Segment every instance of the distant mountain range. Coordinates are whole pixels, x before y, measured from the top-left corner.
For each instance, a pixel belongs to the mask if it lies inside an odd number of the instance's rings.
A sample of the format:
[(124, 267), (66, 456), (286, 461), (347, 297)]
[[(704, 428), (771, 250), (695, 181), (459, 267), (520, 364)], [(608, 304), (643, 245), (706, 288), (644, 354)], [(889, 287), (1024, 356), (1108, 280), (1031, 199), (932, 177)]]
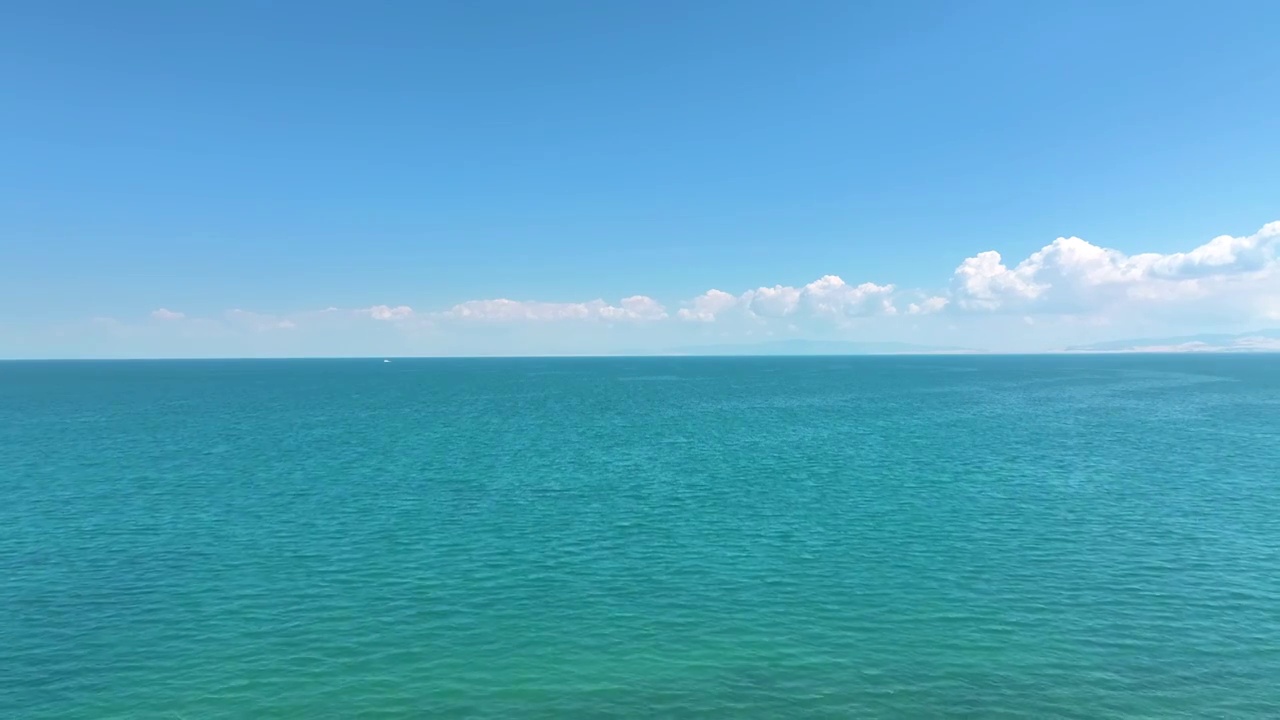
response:
[(898, 342), (863, 342), (790, 339), (748, 344), (737, 344), (690, 346), (669, 349), (668, 354), (685, 355), (751, 355), (774, 356), (797, 355), (861, 355), (968, 353), (975, 351), (962, 348), (922, 345)]
[(1065, 352), (1280, 352), (1280, 328), (1237, 334), (1209, 334), (1173, 337), (1123, 340), (1068, 347)]

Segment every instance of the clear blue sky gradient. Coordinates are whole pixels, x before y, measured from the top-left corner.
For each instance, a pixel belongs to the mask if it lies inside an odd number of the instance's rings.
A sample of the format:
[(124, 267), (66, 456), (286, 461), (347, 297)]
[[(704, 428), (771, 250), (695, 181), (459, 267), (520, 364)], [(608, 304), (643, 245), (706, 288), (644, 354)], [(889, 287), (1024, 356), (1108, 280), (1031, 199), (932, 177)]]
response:
[[(122, 2), (10, 2), (0, 25), (0, 356), (93, 353), (71, 329), (92, 318), (141, 319), (160, 306), (210, 318), (235, 307), (275, 313), (404, 304), (426, 312), (485, 297), (572, 302), (644, 294), (674, 308), (712, 287), (737, 292), (764, 285), (802, 285), (826, 274), (911, 288), (943, 289), (962, 259), (990, 249), (1014, 263), (1062, 235), (1131, 253), (1186, 251), (1219, 234), (1247, 235), (1280, 216), (1280, 55), (1275, 50), (1280, 3), (1272, 2), (409, 2)], [(185, 354), (182, 345), (138, 347), (138, 353)], [(44, 342), (48, 328), (60, 328), (62, 341)]]

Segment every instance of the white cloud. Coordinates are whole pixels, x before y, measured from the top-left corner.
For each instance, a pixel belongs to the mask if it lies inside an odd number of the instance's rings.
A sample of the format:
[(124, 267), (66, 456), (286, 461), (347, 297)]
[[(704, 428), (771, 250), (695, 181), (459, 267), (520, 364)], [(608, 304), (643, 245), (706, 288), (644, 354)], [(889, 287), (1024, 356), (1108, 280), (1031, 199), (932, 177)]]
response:
[(413, 309), (409, 306), (403, 305), (393, 307), (386, 305), (378, 305), (366, 309), (362, 311), (374, 319), (384, 321), (395, 321), (404, 320), (412, 317), (414, 313)]
[(605, 306), (599, 311), (602, 318), (609, 320), (626, 320), (649, 321), (665, 319), (667, 315), (665, 308), (650, 296), (635, 295), (624, 299), (620, 303), (620, 307)]
[(715, 321), (719, 315), (736, 306), (739, 300), (736, 296), (717, 289), (712, 289), (690, 301), (690, 307), (680, 309), (677, 314), (680, 319), (689, 321), (710, 322)]
[(931, 314), (941, 311), (947, 307), (950, 302), (948, 298), (940, 296), (933, 296), (924, 299), (917, 303), (909, 303), (907, 310), (908, 314), (918, 315)]
[(738, 297), (717, 289), (713, 289), (691, 300), (676, 314), (683, 320), (702, 322), (713, 322), (732, 310), (739, 310), (750, 317), (769, 319), (785, 317), (805, 311), (811, 315), (848, 316), (890, 315), (898, 313), (893, 301), (895, 290), (894, 285), (879, 285), (869, 282), (854, 286), (847, 284), (837, 275), (827, 275), (800, 288), (779, 285), (748, 290)]
[[(220, 318), (191, 317), (163, 307), (149, 314), (156, 321), (184, 321), (148, 324), (153, 332), (165, 326), (173, 333), (205, 331), (201, 323), (219, 325), (223, 331), (265, 331), (370, 326), (369, 319), (385, 322), (407, 337), (439, 320), (502, 323), (546, 323), (558, 321), (588, 321), (606, 323), (659, 323), (672, 317), (693, 324), (723, 323), (710, 332), (718, 336), (822, 333), (856, 325), (861, 333), (892, 335), (976, 334), (1055, 344), (1064, 336), (1087, 338), (1100, 332), (1090, 328), (1177, 327), (1231, 327), (1238, 330), (1260, 322), (1280, 320), (1280, 220), (1242, 237), (1222, 235), (1186, 252), (1128, 254), (1074, 237), (1060, 237), (1017, 263), (1007, 263), (994, 249), (977, 253), (958, 264), (946, 289), (906, 288), (871, 282), (852, 284), (832, 273), (800, 286), (777, 284), (733, 293), (715, 288), (682, 302), (670, 315), (661, 302), (647, 295), (634, 295), (612, 303), (599, 299), (582, 302), (519, 301), (503, 298), (467, 301), (438, 312), (419, 312), (407, 305), (325, 309), (276, 315), (231, 309)], [(672, 325), (666, 332), (704, 332)], [(894, 315), (910, 316), (910, 322), (894, 324)], [(573, 330), (542, 333), (548, 339)], [(874, 317), (881, 320), (855, 323), (851, 319)]]
[[(1267, 290), (1267, 283), (1258, 283), (1269, 278), (1276, 265), (1276, 249), (1280, 235), (1280, 222), (1270, 223), (1252, 235), (1240, 237), (1220, 236), (1188, 252), (1166, 254), (1148, 253), (1129, 256), (1115, 249), (1099, 247), (1077, 237), (1059, 238), (1010, 269), (995, 250), (980, 253), (963, 261), (953, 275), (951, 291), (956, 307), (964, 310), (1066, 312), (1102, 311), (1126, 303), (1166, 303)], [(1241, 287), (1253, 283), (1255, 287)]]
[(1139, 263), (1149, 263), (1152, 276), (1170, 279), (1183, 279), (1228, 274), (1240, 274), (1264, 270), (1275, 263), (1277, 245), (1280, 240), (1280, 220), (1268, 224), (1252, 235), (1243, 237), (1219, 236), (1187, 253), (1176, 253), (1164, 256), (1153, 254), (1135, 256), (1133, 260)]
[(837, 275), (827, 275), (803, 287), (802, 299), (816, 315), (864, 316), (880, 314), (896, 314), (897, 310), (893, 303), (894, 286), (866, 282), (856, 286), (848, 285)]
[(600, 299), (578, 303), (563, 303), (510, 300), (506, 298), (469, 301), (456, 305), (442, 315), (459, 320), (502, 322), (527, 321), (541, 322), (565, 320), (641, 321), (664, 320), (667, 316), (665, 308), (654, 299), (646, 296), (637, 295), (623, 299), (617, 306), (611, 305)]
[(995, 309), (1012, 300), (1023, 301), (1034, 299), (1045, 289), (1028, 281), (1028, 272), (1010, 271), (1003, 263), (1000, 254), (995, 251), (986, 251), (967, 259), (956, 269), (953, 279), (952, 294), (955, 298), (957, 306), (964, 309)]
[(744, 304), (751, 314), (761, 317), (784, 317), (790, 315), (796, 311), (799, 305), (802, 293), (800, 289), (788, 286), (777, 285), (772, 287), (761, 287), (753, 291), (748, 291), (743, 297)]

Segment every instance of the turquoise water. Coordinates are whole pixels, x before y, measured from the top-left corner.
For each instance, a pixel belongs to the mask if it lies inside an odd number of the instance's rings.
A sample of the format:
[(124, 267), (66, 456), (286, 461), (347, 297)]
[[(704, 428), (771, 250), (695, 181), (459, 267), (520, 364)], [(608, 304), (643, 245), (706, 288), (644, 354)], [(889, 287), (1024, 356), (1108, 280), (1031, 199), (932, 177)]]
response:
[(1094, 356), (1024, 357), (135, 362), (0, 363), (0, 717), (31, 718), (432, 718), (789, 717), (1263, 718), (1280, 714), (1280, 356)]

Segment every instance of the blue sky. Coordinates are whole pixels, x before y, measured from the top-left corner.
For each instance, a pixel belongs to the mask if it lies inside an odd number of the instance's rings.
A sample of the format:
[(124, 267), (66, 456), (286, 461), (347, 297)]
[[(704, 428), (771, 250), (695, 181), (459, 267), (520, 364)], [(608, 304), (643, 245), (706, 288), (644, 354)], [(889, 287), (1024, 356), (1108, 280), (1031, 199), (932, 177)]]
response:
[(686, 346), (798, 338), (904, 342), (1021, 351), (1137, 336), (1280, 327), (1280, 141), (1280, 63), (1273, 48), (1280, 6), (1270, 2), (567, 2), (122, 2), (47, 2), (10, 6), (0, 33), (0, 357), (515, 354), (653, 352)]

